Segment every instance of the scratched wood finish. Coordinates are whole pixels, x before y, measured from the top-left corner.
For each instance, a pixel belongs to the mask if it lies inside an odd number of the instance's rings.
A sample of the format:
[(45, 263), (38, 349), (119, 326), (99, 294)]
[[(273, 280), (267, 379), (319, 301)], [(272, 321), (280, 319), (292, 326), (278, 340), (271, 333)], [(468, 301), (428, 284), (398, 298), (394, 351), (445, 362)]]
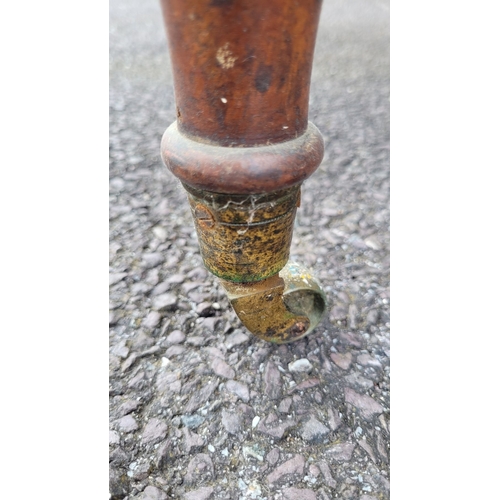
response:
[(161, 0), (173, 69), (178, 128), (180, 132), (196, 140), (222, 146), (249, 146), (273, 144), (296, 138), (305, 132), (308, 124), (309, 90), (314, 48), (322, 0)]
[(214, 192), (232, 194), (255, 194), (271, 192), (299, 184), (310, 176), (319, 165), (323, 157), (324, 149), (323, 139), (318, 129), (310, 121), (307, 131), (296, 139), (272, 145), (247, 147), (226, 147), (207, 144), (191, 139), (178, 131), (178, 123), (174, 122), (164, 133), (161, 145), (161, 154), (164, 162), (171, 172), (185, 184), (200, 189)]

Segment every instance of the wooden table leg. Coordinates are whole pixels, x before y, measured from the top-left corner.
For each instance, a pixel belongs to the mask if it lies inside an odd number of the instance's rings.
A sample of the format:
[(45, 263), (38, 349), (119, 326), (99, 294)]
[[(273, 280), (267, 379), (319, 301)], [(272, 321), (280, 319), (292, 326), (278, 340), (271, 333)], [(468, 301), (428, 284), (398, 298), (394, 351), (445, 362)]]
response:
[(319, 131), (308, 119), (309, 91), (314, 48), (322, 1), (313, 0), (161, 0), (173, 69), (177, 119), (166, 131), (162, 140), (162, 158), (172, 173), (180, 179), (187, 192), (204, 262), (209, 271), (220, 278), (236, 312), (247, 328), (260, 338), (277, 343), (293, 341), (309, 333), (319, 321), (325, 308), (325, 295), (311, 273), (301, 266), (288, 262), (296, 209), (300, 204), (300, 185), (318, 168), (323, 156), (323, 140)]

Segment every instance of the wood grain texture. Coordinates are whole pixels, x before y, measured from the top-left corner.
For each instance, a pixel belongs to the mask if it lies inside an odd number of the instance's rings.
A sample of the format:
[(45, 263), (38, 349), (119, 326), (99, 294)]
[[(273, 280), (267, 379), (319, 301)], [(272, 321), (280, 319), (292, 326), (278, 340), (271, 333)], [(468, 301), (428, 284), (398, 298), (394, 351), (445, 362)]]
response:
[(253, 146), (284, 142), (302, 135), (307, 128), (310, 81), (314, 48), (321, 6), (321, 0), (161, 0), (173, 69), (179, 131), (187, 136), (216, 145), (229, 146)]

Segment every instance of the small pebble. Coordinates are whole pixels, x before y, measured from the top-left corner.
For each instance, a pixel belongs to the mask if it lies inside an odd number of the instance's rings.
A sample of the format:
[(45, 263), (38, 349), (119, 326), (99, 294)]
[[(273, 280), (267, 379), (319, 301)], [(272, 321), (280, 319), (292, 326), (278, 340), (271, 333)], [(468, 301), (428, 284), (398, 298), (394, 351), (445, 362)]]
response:
[(177, 300), (177, 296), (171, 293), (166, 293), (157, 296), (153, 299), (152, 304), (152, 308), (158, 311), (164, 311), (171, 310), (176, 307)]
[(166, 343), (171, 344), (179, 344), (185, 341), (186, 336), (182, 331), (178, 330), (174, 330), (169, 334), (165, 340)]
[(292, 372), (298, 373), (303, 372), (309, 372), (312, 370), (312, 366), (308, 359), (303, 358), (290, 363), (288, 366), (289, 371)]
[(162, 317), (161, 314), (156, 311), (151, 311), (144, 320), (142, 324), (145, 328), (152, 329), (156, 327), (160, 322)]
[(201, 425), (205, 420), (205, 418), (201, 416), (197, 415), (181, 415), (181, 420), (184, 426), (193, 429), (195, 429)]

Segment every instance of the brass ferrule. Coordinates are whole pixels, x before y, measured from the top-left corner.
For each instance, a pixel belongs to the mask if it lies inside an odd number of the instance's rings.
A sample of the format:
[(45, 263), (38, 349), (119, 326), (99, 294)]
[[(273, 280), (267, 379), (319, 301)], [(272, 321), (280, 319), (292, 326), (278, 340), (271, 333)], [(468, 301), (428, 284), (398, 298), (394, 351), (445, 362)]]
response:
[(296, 209), (300, 202), (300, 186), (296, 186), (276, 192), (256, 195), (224, 194), (203, 191), (185, 185), (199, 241), (202, 258), (207, 269), (219, 278), (232, 282), (244, 283), (260, 281), (275, 275), (285, 266), (288, 261)]
[(285, 343), (300, 339), (312, 331), (321, 319), (326, 306), (326, 297), (319, 284), (309, 270), (299, 264), (288, 262), (296, 210), (300, 203), (300, 185), (274, 192), (257, 195), (225, 194), (205, 191), (184, 185), (187, 192), (203, 260), (207, 269), (219, 278), (237, 315), (248, 330), (261, 339), (275, 343)]

